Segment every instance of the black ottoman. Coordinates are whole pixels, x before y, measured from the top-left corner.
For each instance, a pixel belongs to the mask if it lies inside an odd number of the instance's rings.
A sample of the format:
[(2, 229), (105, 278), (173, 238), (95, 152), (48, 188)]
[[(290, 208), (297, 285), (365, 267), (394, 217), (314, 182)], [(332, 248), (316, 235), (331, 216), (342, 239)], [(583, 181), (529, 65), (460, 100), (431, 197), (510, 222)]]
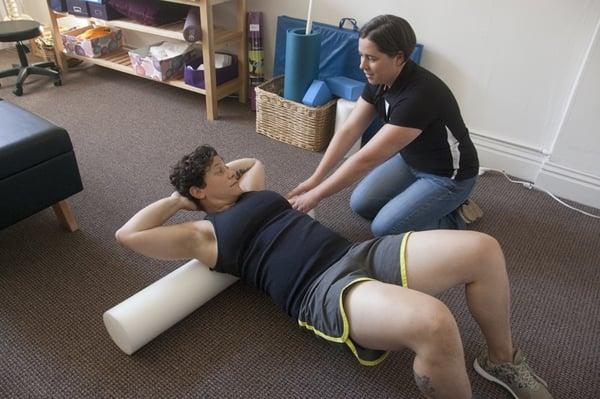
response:
[(70, 138), (65, 130), (36, 115), (17, 106), (0, 99), (0, 172), (0, 230), (41, 210), (52, 206), (61, 223), (67, 230), (76, 231), (78, 226), (65, 199), (83, 189), (78, 167)]

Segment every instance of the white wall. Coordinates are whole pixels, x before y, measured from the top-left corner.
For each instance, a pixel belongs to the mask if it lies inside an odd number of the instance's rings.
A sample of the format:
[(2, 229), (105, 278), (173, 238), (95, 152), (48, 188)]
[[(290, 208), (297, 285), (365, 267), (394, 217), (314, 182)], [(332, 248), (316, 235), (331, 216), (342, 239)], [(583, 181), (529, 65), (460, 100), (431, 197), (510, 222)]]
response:
[(574, 85), (568, 108), (557, 135), (548, 160), (543, 166), (537, 183), (563, 197), (570, 198), (598, 207), (600, 200), (600, 161), (599, 157), (600, 141), (600, 36), (600, 21), (598, 21), (593, 39), (589, 47), (585, 61), (581, 66), (579, 77)]
[[(421, 64), (442, 78), (454, 92), (479, 151), (483, 165), (507, 170), (511, 174), (554, 188), (558, 185), (562, 196), (600, 208), (600, 139), (597, 133), (600, 125), (598, 90), (600, 83), (600, 58), (598, 25), (600, 21), (600, 0), (423, 0), (419, 1), (407, 0), (313, 0), (313, 17), (315, 21), (336, 24), (343, 17), (355, 17), (361, 25), (377, 14), (389, 13), (403, 16), (411, 23), (417, 35), (417, 40), (425, 46)], [(265, 19), (265, 59), (267, 76), (272, 68), (277, 16), (282, 14), (305, 19), (309, 1), (247, 0), (248, 10), (263, 11)], [(26, 12), (33, 16), (43, 14), (44, 0), (23, 0)], [(553, 174), (562, 176), (549, 185), (547, 176)]]

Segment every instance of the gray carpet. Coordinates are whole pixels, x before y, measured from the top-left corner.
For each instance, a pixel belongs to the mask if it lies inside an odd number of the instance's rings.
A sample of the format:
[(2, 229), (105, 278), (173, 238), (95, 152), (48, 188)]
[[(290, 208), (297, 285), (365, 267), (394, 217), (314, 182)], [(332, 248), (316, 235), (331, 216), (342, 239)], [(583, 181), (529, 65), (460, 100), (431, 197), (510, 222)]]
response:
[[(412, 354), (407, 351), (394, 354), (378, 367), (359, 366), (352, 356), (303, 331), (264, 296), (239, 282), (131, 356), (124, 355), (110, 339), (102, 324), (102, 313), (184, 263), (151, 261), (116, 245), (113, 232), (144, 205), (170, 193), (167, 168), (183, 154), (202, 142), (214, 145), (227, 160), (252, 155), (265, 161), (269, 188), (285, 193), (312, 171), (322, 156), (257, 135), (249, 107), (229, 98), (219, 103), (220, 121), (206, 122), (203, 96), (98, 67), (84, 66), (66, 75), (63, 87), (55, 87), (45, 78), (34, 77), (26, 86), (23, 98), (12, 95), (14, 78), (1, 79), (0, 97), (39, 114), (66, 128), (72, 137), (85, 189), (69, 200), (81, 228), (73, 234), (61, 230), (51, 210), (45, 210), (0, 232), (0, 398), (54, 397), (59, 398), (86, 397), (260, 398), (287, 397), (420, 398), (412, 378)], [(536, 371), (548, 380), (556, 398), (598, 398), (600, 390), (600, 347), (598, 338), (600, 323), (600, 222), (569, 210), (541, 192), (523, 189), (494, 174), (482, 176), (473, 197), (486, 213), (472, 228), (496, 236), (505, 249), (513, 295), (512, 319), (515, 342), (522, 347)], [(351, 213), (347, 205), (349, 190), (323, 202), (316, 213), (320, 221), (354, 241), (370, 237), (367, 224)], [(482, 336), (468, 314), (461, 289), (453, 289), (441, 296), (454, 313), (460, 326), (468, 365), (482, 347)], [(509, 398), (501, 389), (477, 376), (468, 366), (475, 392), (485, 398)], [(0, 51), (0, 69), (17, 60), (14, 51)], [(182, 220), (195, 216), (189, 212), (176, 218)]]

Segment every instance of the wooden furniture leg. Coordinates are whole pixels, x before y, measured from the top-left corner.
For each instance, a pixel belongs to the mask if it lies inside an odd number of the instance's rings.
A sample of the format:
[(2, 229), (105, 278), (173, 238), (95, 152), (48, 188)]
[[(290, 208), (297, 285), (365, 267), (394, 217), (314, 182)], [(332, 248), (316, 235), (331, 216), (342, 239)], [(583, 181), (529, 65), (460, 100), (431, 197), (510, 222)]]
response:
[(62, 200), (53, 205), (52, 207), (59, 221), (63, 227), (71, 232), (78, 230), (78, 226), (73, 214), (66, 200)]
[(241, 79), (241, 86), (239, 92), (239, 103), (246, 103), (248, 98), (248, 54), (246, 24), (246, 0), (238, 0), (237, 5), (237, 29), (242, 33), (242, 37), (239, 42), (238, 54), (239, 66), (239, 75)]
[(214, 41), (213, 20), (212, 5), (210, 0), (200, 0), (200, 12), (201, 20), (202, 40), (203, 62), (205, 67), (204, 72), (204, 80), (205, 80), (207, 120), (214, 120), (218, 118), (217, 107), (217, 95), (216, 86), (215, 63), (214, 65), (215, 56), (214, 52), (215, 46)]

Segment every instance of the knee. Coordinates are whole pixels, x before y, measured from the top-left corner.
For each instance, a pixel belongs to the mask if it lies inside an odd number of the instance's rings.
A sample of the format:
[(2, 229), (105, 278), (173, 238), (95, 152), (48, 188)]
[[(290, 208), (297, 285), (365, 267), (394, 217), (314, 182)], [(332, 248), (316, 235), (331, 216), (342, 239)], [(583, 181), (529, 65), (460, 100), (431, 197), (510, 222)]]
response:
[(386, 223), (382, 223), (378, 220), (376, 218), (372, 221), (371, 226), (371, 230), (374, 237), (381, 237), (381, 236), (393, 234), (391, 231), (391, 227)]
[(350, 206), (351, 210), (363, 218), (371, 220), (375, 217), (372, 204), (364, 193), (359, 192), (356, 190), (354, 190), (351, 195), (350, 200)]
[(378, 237), (386, 235), (391, 235), (405, 233), (412, 230), (415, 230), (415, 226), (411, 223), (409, 219), (400, 214), (391, 215), (388, 213), (381, 212), (372, 220), (371, 229), (373, 236)]
[(479, 264), (486, 264), (504, 268), (504, 256), (499, 242), (493, 237), (484, 233), (476, 233), (477, 235), (473, 245), (473, 254), (477, 259)]
[(423, 352), (424, 348), (432, 350), (439, 355), (444, 352), (450, 349), (453, 351), (460, 343), (460, 336), (457, 324), (451, 312), (445, 304), (435, 298), (429, 303), (418, 310), (419, 314), (414, 322), (415, 329), (414, 333), (416, 338), (416, 347), (414, 348), (416, 352)]

